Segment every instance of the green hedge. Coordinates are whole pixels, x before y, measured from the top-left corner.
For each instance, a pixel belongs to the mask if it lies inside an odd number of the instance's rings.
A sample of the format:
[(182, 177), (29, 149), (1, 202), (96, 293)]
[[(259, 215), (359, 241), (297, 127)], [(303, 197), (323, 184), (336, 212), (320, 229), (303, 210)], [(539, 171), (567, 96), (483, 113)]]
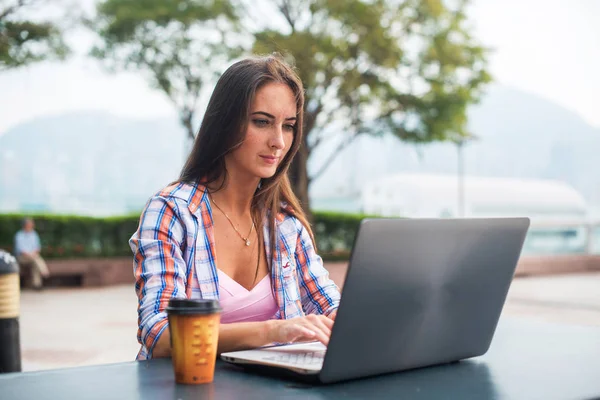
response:
[[(46, 258), (114, 257), (133, 255), (128, 244), (128, 240), (138, 227), (139, 215), (132, 215), (119, 217), (99, 218), (59, 215), (27, 215), (35, 220), (36, 228), (42, 243), (42, 255)], [(314, 212), (314, 229), (319, 253), (325, 260), (344, 260), (348, 259), (355, 233), (361, 221), (365, 215), (324, 212)], [(14, 235), (21, 227), (25, 215), (15, 214), (0, 214), (0, 248), (13, 252)]]
[[(46, 258), (112, 257), (128, 256), (132, 254), (127, 242), (137, 228), (139, 220), (139, 215), (104, 218), (97, 218), (61, 215), (27, 215), (33, 218), (42, 243), (42, 255)], [(0, 214), (0, 247), (12, 252), (14, 244), (14, 235), (21, 227), (25, 215), (13, 214)]]
[(330, 212), (313, 212), (314, 221), (313, 228), (319, 254), (326, 260), (330, 261), (341, 260), (348, 260), (356, 232), (362, 219), (369, 217), (373, 218), (375, 217), (362, 214), (350, 214)]

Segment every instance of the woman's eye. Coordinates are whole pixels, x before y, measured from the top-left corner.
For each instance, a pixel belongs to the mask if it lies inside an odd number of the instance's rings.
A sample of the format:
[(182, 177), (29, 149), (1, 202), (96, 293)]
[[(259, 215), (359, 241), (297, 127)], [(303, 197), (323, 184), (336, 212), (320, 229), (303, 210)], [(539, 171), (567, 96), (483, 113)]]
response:
[(260, 127), (267, 126), (269, 122), (268, 120), (262, 119), (256, 119), (252, 121), (256, 124), (254, 125), (256, 125)]
[(289, 125), (284, 125), (284, 129), (287, 131), (289, 131), (294, 132), (295, 130), (295, 125), (291, 125), (287, 124)]

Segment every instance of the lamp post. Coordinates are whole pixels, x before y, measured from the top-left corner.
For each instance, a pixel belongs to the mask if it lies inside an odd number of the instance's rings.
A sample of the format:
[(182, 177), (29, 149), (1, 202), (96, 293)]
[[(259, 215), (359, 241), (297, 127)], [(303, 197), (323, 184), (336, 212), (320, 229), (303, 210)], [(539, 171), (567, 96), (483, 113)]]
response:
[(466, 213), (465, 188), (465, 177), (464, 154), (464, 149), (465, 145), (468, 141), (472, 141), (477, 139), (476, 135), (468, 134), (467, 135), (459, 137), (453, 140), (457, 148), (457, 205), (458, 217), (464, 218)]
[(464, 140), (459, 140), (456, 142), (457, 150), (457, 178), (458, 188), (457, 192), (458, 196), (457, 202), (458, 206), (458, 216), (462, 218), (465, 216), (465, 206), (464, 173), (464, 163), (463, 156)]

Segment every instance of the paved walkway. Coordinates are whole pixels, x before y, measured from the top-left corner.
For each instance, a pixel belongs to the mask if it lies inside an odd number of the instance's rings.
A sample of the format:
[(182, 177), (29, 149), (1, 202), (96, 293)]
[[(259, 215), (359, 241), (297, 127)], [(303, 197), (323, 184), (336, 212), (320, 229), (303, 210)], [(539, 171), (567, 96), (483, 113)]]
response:
[[(22, 291), (21, 328), (21, 339), (23, 370), (27, 371), (128, 361), (133, 360), (139, 347), (136, 340), (137, 320), (137, 299), (131, 285), (91, 289), (49, 289), (42, 292)], [(600, 273), (591, 274), (519, 278), (513, 282), (503, 314), (569, 324), (595, 325), (600, 326)], [(341, 271), (332, 267), (332, 276), (340, 285), (343, 280)]]

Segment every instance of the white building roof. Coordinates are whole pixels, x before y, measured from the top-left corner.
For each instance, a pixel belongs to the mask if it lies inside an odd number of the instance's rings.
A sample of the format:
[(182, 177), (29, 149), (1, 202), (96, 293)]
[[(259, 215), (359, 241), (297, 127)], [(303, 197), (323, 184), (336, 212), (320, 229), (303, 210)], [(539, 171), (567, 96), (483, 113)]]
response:
[[(583, 196), (568, 184), (559, 181), (526, 179), (464, 176), (466, 216), (522, 215), (526, 216), (569, 217), (584, 217), (587, 211), (587, 205)], [(441, 211), (456, 217), (458, 206), (458, 177), (453, 175), (414, 174), (402, 173), (384, 177), (365, 185), (362, 197), (365, 212), (375, 212), (391, 207), (404, 208), (395, 212), (379, 212), (385, 214), (403, 214), (407, 216), (437, 216)]]

